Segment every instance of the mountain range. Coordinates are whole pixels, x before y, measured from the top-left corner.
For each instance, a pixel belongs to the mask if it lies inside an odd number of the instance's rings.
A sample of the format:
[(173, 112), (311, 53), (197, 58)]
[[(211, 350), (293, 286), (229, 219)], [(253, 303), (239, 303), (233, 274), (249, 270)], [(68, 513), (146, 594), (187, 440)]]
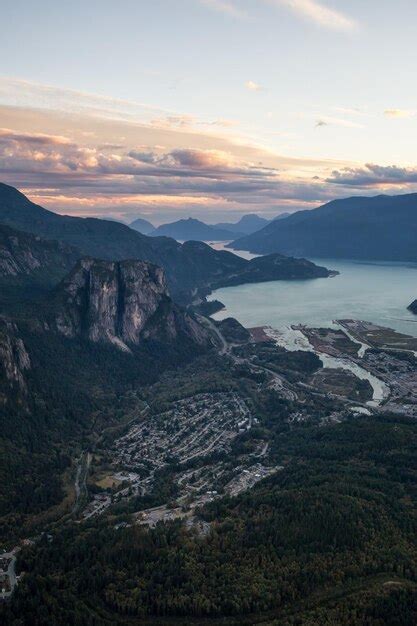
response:
[[(297, 624), (415, 624), (417, 619), (415, 570), (416, 422), (403, 414), (405, 406), (411, 407), (415, 360), (411, 354), (383, 352), (380, 364), (376, 347), (360, 363), (393, 382), (396, 370), (401, 384), (397, 410), (366, 404), (373, 395), (370, 384), (341, 369), (325, 368), (317, 353), (300, 350), (288, 351), (276, 345), (261, 327), (248, 331), (232, 318), (218, 322), (195, 313), (194, 303), (211, 288), (268, 280), (325, 277), (332, 273), (310, 261), (273, 254), (248, 261), (228, 252), (218, 253), (199, 240), (182, 245), (166, 237), (149, 238), (115, 222), (58, 216), (37, 206), (11, 188), (5, 188), (0, 210), (8, 224), (0, 226), (0, 526), (2, 551), (0, 579), (10, 601), (0, 603), (0, 622), (12, 626), (163, 624)], [(339, 331), (321, 329), (317, 337), (339, 355), (357, 355), (358, 344)], [(389, 353), (392, 360), (397, 370), (386, 368)], [(158, 265), (139, 254), (158, 258)], [(188, 307), (179, 306), (181, 292)]]
[[(203, 242), (191, 241), (181, 244), (171, 238), (145, 236), (120, 223), (92, 218), (83, 218), (59, 215), (33, 203), (15, 188), (0, 183), (0, 223), (17, 231), (23, 231), (31, 234), (24, 244), (39, 248), (42, 239), (49, 241), (54, 240), (65, 246), (61, 248), (53, 243), (41, 244), (65, 257), (58, 263), (56, 259), (49, 264), (54, 266), (54, 280), (62, 278), (68, 272), (70, 263), (76, 258), (88, 256), (104, 260), (117, 261), (136, 259), (150, 262), (164, 269), (169, 291), (176, 301), (187, 305), (200, 294), (206, 294), (215, 287), (225, 286), (232, 276), (234, 281), (248, 282), (281, 279), (288, 275), (281, 258), (279, 266), (272, 258), (263, 263), (263, 274), (257, 270), (254, 274), (250, 262), (227, 251), (217, 251)], [(3, 255), (21, 255), (20, 242), (24, 243), (21, 234), (15, 240), (9, 230), (8, 243), (3, 248)], [(48, 272), (36, 271), (38, 279), (48, 280)], [(323, 276), (323, 268), (318, 268), (316, 276)], [(297, 261), (291, 259), (288, 264), (292, 268)], [(10, 248), (12, 242), (16, 242), (15, 250)], [(34, 256), (40, 253), (33, 250)]]
[(156, 228), (149, 234), (152, 236), (168, 236), (180, 241), (187, 241), (191, 240), (202, 241), (229, 241), (241, 235), (240, 231), (232, 231), (208, 225), (201, 221), (193, 218), (182, 219), (172, 223), (162, 225)]
[(318, 258), (340, 258), (368, 260), (407, 261), (417, 261), (416, 233), (417, 229), (417, 193), (393, 196), (382, 195), (374, 197), (354, 197), (332, 201), (314, 210), (300, 211), (289, 216), (282, 220), (272, 222), (259, 231), (234, 241), (229, 247), (238, 250), (246, 250), (253, 253), (266, 254), (277, 252), (282, 254)]
[[(246, 214), (236, 223), (227, 222), (211, 225), (207, 224), (200, 220), (193, 218), (182, 219), (155, 227), (147, 220), (140, 218), (133, 221), (130, 225), (131, 228), (145, 235), (158, 236), (168, 236), (180, 241), (194, 240), (203, 241), (227, 241), (238, 238), (245, 235), (252, 234), (270, 223), (270, 220), (254, 214)], [(282, 219), (288, 215), (288, 213), (283, 213), (274, 219)]]

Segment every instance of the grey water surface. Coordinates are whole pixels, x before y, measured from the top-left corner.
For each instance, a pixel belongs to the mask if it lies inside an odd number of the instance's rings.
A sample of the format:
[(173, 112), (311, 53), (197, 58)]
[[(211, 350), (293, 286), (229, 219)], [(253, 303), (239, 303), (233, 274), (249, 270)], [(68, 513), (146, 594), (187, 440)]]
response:
[(332, 326), (332, 320), (345, 318), (367, 320), (417, 337), (417, 317), (407, 310), (407, 306), (417, 298), (417, 265), (384, 263), (377, 262), (369, 263), (328, 259), (312, 259), (315, 263), (340, 272), (338, 276), (332, 278), (297, 281), (279, 281), (255, 284), (249, 284), (217, 290), (212, 294), (211, 299), (219, 299), (227, 308), (214, 315), (214, 319), (222, 319), (231, 315), (248, 327), (267, 325), (278, 328), (301, 323), (309, 326), (326, 327)]

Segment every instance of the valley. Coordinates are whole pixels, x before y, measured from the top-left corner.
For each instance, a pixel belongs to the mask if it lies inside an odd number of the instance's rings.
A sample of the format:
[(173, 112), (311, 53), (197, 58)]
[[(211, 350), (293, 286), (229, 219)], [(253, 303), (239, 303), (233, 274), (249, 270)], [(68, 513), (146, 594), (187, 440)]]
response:
[[(261, 537), (272, 514), (266, 503), (272, 494), (291, 510), (295, 503), (284, 504), (289, 480), (298, 494), (309, 480), (299, 472), (305, 461), (303, 436), (312, 437), (306, 471), (323, 472), (320, 461), (315, 465), (313, 449), (315, 438), (334, 436), (342, 429), (349, 441), (356, 429), (388, 429), (391, 419), (399, 430), (409, 427), (400, 419), (414, 415), (417, 399), (405, 391), (416, 372), (414, 353), (364, 345), (366, 339), (359, 329), (376, 332), (375, 328), (352, 320), (338, 321), (338, 330), (298, 327), (282, 332), (265, 327), (251, 329), (247, 335), (233, 323), (218, 323), (205, 319), (205, 327), (212, 330), (216, 348), (207, 356), (199, 356), (180, 370), (167, 370), (158, 381), (140, 390), (141, 401), (134, 403), (133, 415), (126, 422), (92, 437), (90, 445), (79, 458), (74, 477), (75, 497), (70, 514), (41, 529), (39, 535), (32, 537), (18, 559), (18, 572), (24, 572), (17, 588), (23, 590), (37, 568), (33, 561), (36, 554), (43, 554), (42, 562), (56, 572), (58, 555), (76, 529), (77, 542), (92, 544), (105, 534), (111, 551), (128, 541), (130, 548), (169, 534), (180, 552), (184, 540), (192, 551), (188, 558), (199, 560), (195, 549), (214, 550), (219, 533), (227, 533), (228, 524), (232, 524), (234, 537), (240, 524), (244, 533), (256, 523), (250, 511), (257, 501), (267, 516), (258, 531)], [(360, 366), (387, 386), (390, 393), (378, 400), (375, 388), (345, 371), (346, 363)], [(115, 615), (113, 605), (106, 594), (100, 601), (107, 620), (111, 621)], [(350, 458), (342, 472), (356, 472), (361, 462)], [(273, 601), (263, 605), (278, 619), (281, 611)], [(167, 566), (159, 548), (155, 547), (160, 569)], [(244, 587), (238, 586), (239, 602), (244, 602)], [(322, 496), (325, 500), (332, 497), (332, 491), (327, 487)], [(150, 571), (141, 578), (143, 586), (153, 575)], [(84, 592), (77, 592), (77, 603), (84, 603)], [(384, 329), (378, 329), (385, 339), (392, 336)], [(325, 517), (328, 524), (332, 514), (327, 510)], [(209, 615), (218, 615), (214, 604)], [(293, 584), (302, 590), (302, 583), (294, 580)], [(326, 363), (326, 357), (333, 359), (331, 368)], [(251, 560), (252, 573), (259, 570)], [(308, 502), (310, 486), (303, 496)], [(312, 607), (312, 595), (305, 607)], [(120, 599), (118, 613), (124, 604)], [(118, 584), (117, 593), (124, 593)]]
[(415, 81), (417, 3), (326, 0), (241, 0), (20, 2), (4, 0), (0, 103), (0, 626), (417, 626), (417, 92)]
[[(80, 500), (81, 483), (89, 496), (80, 509), (72, 509), (79, 519), (88, 520), (116, 509), (133, 511), (129, 502), (146, 503), (158, 491), (160, 481), (169, 479), (171, 489), (166, 501), (155, 507), (145, 508), (134, 514), (141, 525), (155, 526), (157, 522), (183, 518), (199, 520), (196, 511), (206, 504), (226, 495), (236, 495), (254, 486), (257, 482), (281, 469), (270, 456), (270, 447), (267, 432), (259, 439), (260, 420), (253, 414), (253, 391), (240, 391), (189, 393), (187, 384), (185, 397), (177, 386), (176, 400), (162, 402), (163, 410), (159, 410), (161, 387), (149, 390), (145, 409), (130, 423), (123, 434), (104, 446), (100, 442), (93, 455), (79, 465), (76, 478), (77, 506)], [(248, 342), (229, 343), (219, 327), (215, 328), (220, 355), (230, 361), (233, 368), (245, 368), (250, 377), (259, 378), (256, 395), (270, 389), (276, 396), (293, 405), (288, 421), (294, 424), (316, 419), (305, 411), (305, 403), (315, 406), (315, 398), (328, 403), (336, 403), (322, 423), (336, 423), (350, 416), (371, 415), (374, 410), (414, 417), (417, 413), (416, 379), (417, 375), (413, 350), (408, 355), (371, 347), (361, 353), (361, 342), (364, 338), (357, 329), (370, 326), (350, 319), (337, 322), (341, 330), (295, 327), (284, 334), (269, 328), (251, 330)], [(239, 439), (252, 440), (248, 453), (234, 457), (233, 449)], [(302, 361), (314, 352), (325, 367)], [(372, 386), (364, 376), (361, 382), (361, 371), (371, 376)], [(353, 342), (343, 329), (356, 336)], [(379, 329), (385, 337), (388, 333), (387, 329)], [(295, 351), (296, 364), (290, 354)], [(290, 331), (295, 335), (289, 342)], [(412, 347), (414, 339), (408, 338)]]
[[(0, 341), (1, 366), (0, 413), (3, 427), (0, 494), (3, 559), (7, 569), (2, 573), (3, 611), (16, 621), (29, 612), (31, 603), (46, 605), (66, 623), (75, 605), (82, 616), (90, 604), (89, 591), (95, 596), (93, 614), (109, 625), (126, 614), (157, 621), (159, 615), (177, 618), (184, 613), (214, 619), (227, 612), (231, 625), (241, 614), (258, 616), (266, 610), (279, 620), (296, 597), (324, 592), (330, 581), (312, 544), (308, 549), (317, 585), (307, 589), (300, 573), (305, 554), (294, 555), (291, 533), (297, 534), (301, 519), (305, 538), (313, 531), (326, 552), (338, 536), (344, 577), (351, 567), (344, 556), (337, 517), (342, 510), (354, 520), (371, 506), (366, 528), (373, 529), (364, 544), (377, 576), (383, 576), (387, 566), (374, 553), (380, 489), (389, 497), (395, 490), (403, 490), (408, 504), (410, 484), (403, 482), (404, 469), (394, 489), (381, 480), (393, 458), (373, 449), (373, 437), (387, 439), (399, 458), (397, 435), (412, 446), (417, 405), (417, 339), (405, 331), (416, 322), (406, 307), (415, 278), (415, 266), (356, 266), (330, 261), (327, 266), (278, 254), (247, 260), (196, 242), (181, 244), (125, 234), (119, 243), (116, 261), (81, 256), (78, 246), (91, 248), (83, 223), (65, 222), (9, 191), (21, 207), (25, 225), (37, 216), (37, 227), (64, 239), (59, 243), (6, 227), (1, 242), (0, 282), (4, 287)], [(365, 306), (352, 296), (360, 273), (374, 289)], [(372, 322), (349, 318), (350, 309), (375, 312), (384, 300), (386, 308)], [(136, 257), (152, 255), (164, 265), (174, 260), (175, 277), (147, 260), (122, 258), (133, 250)], [(95, 244), (101, 251), (111, 226), (94, 223)], [(390, 295), (396, 308), (388, 306), (384, 286), (394, 275), (402, 278)], [(57, 579), (63, 584), (68, 603), (56, 608)], [(167, 586), (157, 592), (164, 608), (153, 604), (160, 570)], [(352, 501), (351, 481), (367, 494)], [(362, 429), (368, 429), (367, 448), (362, 446)], [(359, 557), (348, 553), (362, 573)], [(382, 513), (396, 526), (392, 511)], [(324, 530), (330, 522), (334, 529), (328, 538)], [(374, 478), (375, 457), (382, 465)], [(348, 543), (358, 537), (346, 530)], [(219, 301), (205, 299), (212, 290)], [(241, 562), (243, 544), (249, 556)], [(90, 571), (100, 571), (100, 584)], [(44, 588), (43, 579), (55, 581)]]

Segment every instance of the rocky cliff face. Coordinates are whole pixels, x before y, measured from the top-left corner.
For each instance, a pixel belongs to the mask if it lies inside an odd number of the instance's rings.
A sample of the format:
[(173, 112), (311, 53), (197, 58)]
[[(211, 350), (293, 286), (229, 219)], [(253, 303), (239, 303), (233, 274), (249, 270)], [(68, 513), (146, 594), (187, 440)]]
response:
[[(17, 326), (13, 323), (3, 318), (0, 318), (0, 401), (4, 403), (11, 389), (21, 394), (25, 395), (27, 391), (27, 386), (25, 378), (26, 371), (30, 369), (31, 365), (29, 356), (22, 340), (19, 336)], [(2, 391), (6, 391), (5, 395)]]
[(165, 276), (163, 270), (152, 264), (141, 261), (128, 261), (114, 262), (89, 259), (82, 259), (58, 287), (55, 294), (55, 313), (52, 327), (66, 337), (83, 337), (95, 342), (104, 341), (115, 345), (124, 350), (129, 350), (129, 346), (138, 345), (145, 339), (153, 339), (168, 342), (187, 337), (197, 344), (204, 345), (209, 341), (207, 331), (189, 315), (174, 304), (168, 294)]
[(0, 277), (16, 278), (30, 276), (52, 275), (57, 276), (62, 275), (69, 271), (79, 257), (79, 253), (72, 248), (60, 242), (48, 241), (37, 236), (21, 232), (0, 224)]

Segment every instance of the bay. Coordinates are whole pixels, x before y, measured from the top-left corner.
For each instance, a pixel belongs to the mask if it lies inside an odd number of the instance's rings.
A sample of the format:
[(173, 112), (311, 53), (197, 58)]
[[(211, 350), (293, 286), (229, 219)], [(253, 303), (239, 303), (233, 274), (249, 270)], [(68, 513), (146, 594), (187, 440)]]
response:
[(236, 286), (217, 290), (210, 297), (225, 304), (226, 308), (213, 316), (214, 319), (223, 319), (230, 316), (234, 317), (247, 327), (268, 325), (278, 329), (294, 324), (303, 324), (316, 327), (332, 327), (335, 319), (358, 319), (373, 322), (417, 337), (417, 317), (407, 310), (407, 306), (417, 297), (417, 264), (367, 263), (336, 259), (312, 259), (315, 263), (340, 272), (338, 276), (331, 278), (296, 281), (280, 281)]

